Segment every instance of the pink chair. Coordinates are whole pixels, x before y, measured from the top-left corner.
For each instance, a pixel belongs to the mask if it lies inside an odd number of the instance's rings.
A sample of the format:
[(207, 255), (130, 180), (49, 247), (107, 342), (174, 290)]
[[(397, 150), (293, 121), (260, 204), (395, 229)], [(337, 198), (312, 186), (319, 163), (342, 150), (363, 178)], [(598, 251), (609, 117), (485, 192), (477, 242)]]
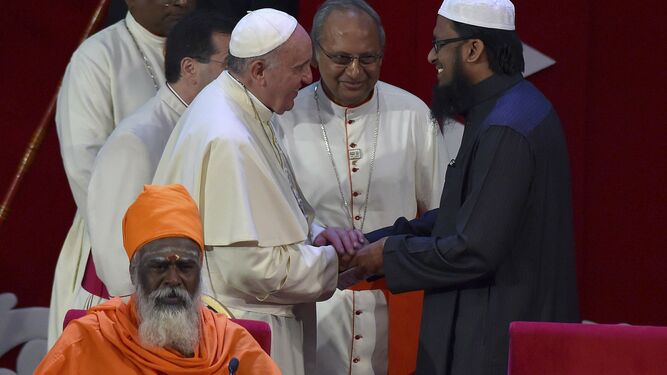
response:
[(510, 326), (510, 343), (508, 375), (588, 375), (592, 374), (621, 375), (637, 374), (648, 375), (667, 374), (667, 327), (633, 326), (619, 325), (530, 322), (512, 322)]
[[(247, 330), (258, 343), (265, 352), (270, 355), (271, 347), (271, 331), (270, 326), (266, 322), (254, 320), (236, 319), (229, 319), (233, 322), (241, 326)], [(86, 315), (86, 310), (80, 309), (72, 309), (67, 312), (64, 319), (63, 328), (72, 320), (80, 318)]]

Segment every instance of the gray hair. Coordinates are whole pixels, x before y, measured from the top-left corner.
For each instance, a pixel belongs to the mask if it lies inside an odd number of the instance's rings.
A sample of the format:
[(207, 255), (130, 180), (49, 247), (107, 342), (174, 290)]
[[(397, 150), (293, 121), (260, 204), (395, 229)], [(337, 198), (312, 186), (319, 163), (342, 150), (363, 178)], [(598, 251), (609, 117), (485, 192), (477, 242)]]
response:
[(335, 10), (351, 10), (360, 11), (368, 15), (374, 22), (377, 28), (381, 49), (384, 49), (385, 45), (385, 32), (378, 14), (370, 5), (363, 0), (328, 0), (322, 4), (314, 15), (312, 29), (310, 34), (313, 45), (319, 45), (324, 24), (331, 12)]
[(279, 59), (278, 58), (278, 54), (279, 52), (285, 44), (284, 42), (283, 44), (261, 56), (251, 57), (245, 58), (241, 58), (234, 56), (230, 53), (227, 57), (227, 69), (231, 72), (241, 75), (245, 74), (248, 68), (254, 61), (263, 60), (266, 66), (268, 67), (277, 63)]

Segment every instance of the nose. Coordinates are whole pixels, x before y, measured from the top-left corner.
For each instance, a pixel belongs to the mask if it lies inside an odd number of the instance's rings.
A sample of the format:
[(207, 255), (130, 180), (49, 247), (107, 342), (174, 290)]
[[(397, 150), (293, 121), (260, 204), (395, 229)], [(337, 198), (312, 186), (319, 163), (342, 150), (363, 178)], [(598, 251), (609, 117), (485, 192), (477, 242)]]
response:
[(352, 78), (358, 77), (361, 73), (362, 70), (360, 64), (358, 57), (352, 60), (352, 62), (346, 67), (346, 71), (348, 75)]
[(169, 265), (169, 266), (164, 279), (164, 284), (174, 287), (179, 286), (183, 283), (178, 273), (176, 265), (172, 264), (173, 265)]
[(302, 82), (306, 85), (310, 84), (312, 81), (312, 71), (310, 65), (309, 65), (305, 67), (305, 70), (304, 75), (302, 79)]
[(427, 56), (427, 59), (430, 64), (436, 64), (437, 60), (437, 55), (434, 49), (435, 48), (431, 48)]

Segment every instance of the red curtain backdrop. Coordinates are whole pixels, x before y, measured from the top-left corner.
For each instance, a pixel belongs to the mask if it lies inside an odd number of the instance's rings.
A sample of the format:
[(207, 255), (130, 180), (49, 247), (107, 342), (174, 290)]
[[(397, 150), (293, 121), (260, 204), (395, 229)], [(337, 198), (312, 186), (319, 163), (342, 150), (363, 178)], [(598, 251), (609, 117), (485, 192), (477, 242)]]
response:
[[(561, 116), (569, 142), (573, 179), (574, 208), (580, 297), (583, 318), (606, 323), (623, 322), (651, 325), (667, 325), (667, 281), (665, 277), (667, 225), (667, 155), (664, 144), (667, 122), (665, 106), (667, 79), (665, 67), (666, 43), (662, 19), (667, 10), (665, 3), (657, 0), (641, 0), (633, 3), (617, 0), (584, 0), (538, 1), (516, 0), (517, 28), (523, 40), (556, 60), (557, 64), (529, 78), (551, 99)], [(97, 3), (89, 0), (62, 0), (57, 3), (35, 0), (5, 2), (2, 16), (3, 31), (0, 35), (0, 62), (2, 69), (0, 157), (0, 194), (4, 195), (33, 132)], [(62, 167), (55, 128), (51, 128), (15, 199), (9, 217), (0, 227), (0, 291), (18, 294), (19, 306), (48, 306), (52, 279), (58, 253), (74, 215), (75, 208)], [(440, 0), (370, 0), (383, 20), (388, 38), (381, 79), (411, 91), (429, 103), (436, 70), (425, 61)], [(313, 13), (321, 1), (301, 0), (300, 21), (309, 30)]]

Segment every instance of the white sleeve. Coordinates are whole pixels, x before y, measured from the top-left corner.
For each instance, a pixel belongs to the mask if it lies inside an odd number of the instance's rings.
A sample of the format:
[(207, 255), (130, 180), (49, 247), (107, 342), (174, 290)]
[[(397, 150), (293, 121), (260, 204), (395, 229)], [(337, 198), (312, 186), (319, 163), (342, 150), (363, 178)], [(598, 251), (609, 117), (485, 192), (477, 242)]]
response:
[[(78, 50), (72, 57), (65, 74), (58, 96), (56, 115), (56, 123), (62, 157), (65, 170), (76, 204), (81, 212), (85, 212), (87, 189), (95, 157), (114, 127), (110, 89), (110, 81), (107, 64), (102, 51), (90, 51), (100, 53), (101, 57), (93, 59)], [(80, 49), (87, 48), (85, 44)]]
[(447, 165), (445, 143), (438, 125), (432, 118), (427, 111), (420, 116), (423, 122), (415, 125), (416, 133), (415, 138), (418, 142), (415, 148), (417, 152), (415, 178), (418, 212), (420, 214), (439, 206), (445, 175)]
[(122, 241), (122, 220), (126, 211), (143, 189), (143, 185), (151, 181), (153, 172), (149, 160), (148, 152), (142, 142), (133, 135), (123, 133), (122, 137), (111, 137), (109, 141), (102, 149), (96, 161), (89, 185), (86, 217), (91, 243), (93, 257), (98, 275), (112, 296), (119, 296), (131, 294), (133, 290), (128, 269), (129, 263)]
[(338, 263), (336, 253), (332, 246), (315, 247), (301, 243), (274, 247), (214, 247), (212, 253), (208, 258), (210, 263), (212, 254), (217, 259), (224, 281), (231, 287), (247, 295), (253, 296), (260, 302), (279, 304), (298, 304), (326, 300), (331, 296), (336, 288), (338, 271)]

